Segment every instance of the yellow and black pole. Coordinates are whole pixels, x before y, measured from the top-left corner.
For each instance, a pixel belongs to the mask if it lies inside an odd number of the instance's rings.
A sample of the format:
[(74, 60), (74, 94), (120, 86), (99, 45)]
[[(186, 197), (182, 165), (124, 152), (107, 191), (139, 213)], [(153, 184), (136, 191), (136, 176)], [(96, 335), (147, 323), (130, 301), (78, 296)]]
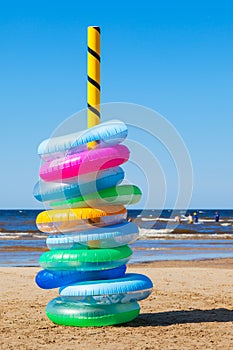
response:
[[(100, 123), (100, 27), (96, 26), (88, 26), (87, 43), (88, 48), (87, 59), (87, 105), (88, 109), (87, 116), (87, 123), (88, 129)], [(94, 147), (96, 145), (95, 141), (88, 144), (90, 148)]]

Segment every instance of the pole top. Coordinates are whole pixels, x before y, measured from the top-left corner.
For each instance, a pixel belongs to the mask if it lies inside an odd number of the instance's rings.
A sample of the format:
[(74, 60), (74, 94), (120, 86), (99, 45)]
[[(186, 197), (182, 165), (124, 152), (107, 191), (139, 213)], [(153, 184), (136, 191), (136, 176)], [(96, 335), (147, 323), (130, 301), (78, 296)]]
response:
[(100, 34), (100, 26), (88, 26), (88, 30), (89, 28), (93, 28), (96, 29)]

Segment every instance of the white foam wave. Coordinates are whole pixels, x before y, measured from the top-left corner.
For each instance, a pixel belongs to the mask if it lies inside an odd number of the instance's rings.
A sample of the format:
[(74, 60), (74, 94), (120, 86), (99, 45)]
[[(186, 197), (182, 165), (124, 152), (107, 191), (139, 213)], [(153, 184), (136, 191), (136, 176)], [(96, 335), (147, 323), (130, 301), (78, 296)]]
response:
[(36, 234), (32, 236), (35, 238), (45, 239), (48, 238), (48, 235), (44, 235), (40, 234), (42, 235), (38, 234), (39, 235)]
[(20, 236), (31, 236), (32, 234), (33, 233), (25, 232), (17, 232), (16, 234)]
[(0, 237), (7, 236), (12, 237), (27, 236), (31, 235), (31, 233), (25, 232), (0, 232)]
[[(150, 221), (169, 222), (177, 222), (176, 218), (172, 218), (156, 217), (141, 217), (141, 221), (147, 222)], [(199, 225), (201, 223), (215, 223), (215, 219), (210, 219), (207, 218), (203, 219), (199, 219), (198, 221)], [(189, 220), (186, 216), (182, 214), (181, 217), (181, 222), (186, 222)], [(221, 219), (218, 221), (224, 223), (221, 225), (225, 226), (229, 226), (231, 224), (226, 223), (225, 224), (223, 219)], [(233, 220), (229, 220), (226, 222), (232, 222)]]
[(188, 221), (189, 220), (187, 216), (186, 218), (186, 216), (182, 214), (181, 217), (181, 221)]
[[(214, 219), (202, 219), (202, 221), (207, 222), (216, 222), (216, 220)], [(223, 221), (229, 222), (233, 221), (233, 220), (229, 219), (230, 220), (226, 220), (220, 219), (219, 222), (225, 222)]]
[[(156, 217), (152, 218), (148, 217), (143, 217), (142, 216), (141, 221), (153, 221), (168, 222), (177, 222), (176, 218), (170, 218)], [(188, 221), (188, 218), (186, 216), (182, 215), (181, 216), (181, 221)]]
[(12, 240), (17, 239), (21, 237), (16, 235), (15, 236), (9, 235), (7, 235), (3, 234), (5, 235), (0, 235), (0, 239), (12, 239), (10, 240), (14, 239)]
[(174, 222), (177, 221), (173, 218), (158, 218), (157, 221), (168, 222)]
[(48, 237), (47, 235), (41, 234), (37, 234), (39, 233), (34, 234), (30, 232), (0, 232), (0, 239), (20, 239), (25, 237), (25, 238), (29, 237), (38, 238), (44, 239)]
[(150, 238), (157, 237), (163, 235), (167, 235), (171, 233), (174, 230), (168, 229), (148, 229), (140, 228), (139, 231), (139, 237), (143, 238), (144, 237), (152, 237)]
[(181, 239), (191, 239), (195, 237), (196, 238), (207, 239), (207, 238), (211, 239), (212, 238), (221, 237), (221, 239), (228, 238), (233, 238), (233, 235), (228, 233), (224, 233), (204, 234), (206, 235), (195, 233), (173, 233), (173, 230), (167, 229), (148, 229), (140, 228), (139, 231), (139, 238), (149, 238), (164, 239), (168, 238)]

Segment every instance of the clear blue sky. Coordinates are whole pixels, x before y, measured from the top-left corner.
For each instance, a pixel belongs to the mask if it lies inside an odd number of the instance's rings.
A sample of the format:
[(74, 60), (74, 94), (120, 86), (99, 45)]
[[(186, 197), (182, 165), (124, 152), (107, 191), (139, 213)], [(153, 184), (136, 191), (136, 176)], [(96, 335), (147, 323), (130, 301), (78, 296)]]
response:
[(86, 106), (86, 30), (88, 25), (100, 25), (102, 32), (101, 51), (102, 64), (101, 69), (102, 103), (123, 101), (140, 104), (156, 110), (170, 121), (182, 136), (192, 158), (194, 174), (194, 187), (191, 208), (232, 208), (233, 188), (232, 134), (233, 128), (233, 3), (229, 1), (146, 1), (142, 2), (120, 1), (21, 1), (0, 2), (0, 89), (1, 101), (0, 105), (1, 127), (0, 152), (1, 158), (0, 208), (29, 208), (38, 206), (32, 195), (32, 188), (38, 176), (39, 159), (36, 153), (38, 144), (45, 138), (66, 118)]

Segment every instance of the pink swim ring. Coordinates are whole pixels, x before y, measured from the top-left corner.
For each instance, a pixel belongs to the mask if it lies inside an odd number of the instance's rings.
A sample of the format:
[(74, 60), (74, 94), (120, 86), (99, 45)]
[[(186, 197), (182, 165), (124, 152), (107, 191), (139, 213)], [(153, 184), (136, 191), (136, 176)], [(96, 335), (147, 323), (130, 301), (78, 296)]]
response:
[(93, 172), (98, 172), (98, 171), (118, 166), (126, 162), (129, 158), (130, 153), (128, 147), (119, 144), (111, 147), (102, 148), (98, 148), (91, 150), (85, 151), (67, 156), (43, 163), (40, 168), (39, 174), (41, 178), (45, 181), (54, 181), (66, 179)]

